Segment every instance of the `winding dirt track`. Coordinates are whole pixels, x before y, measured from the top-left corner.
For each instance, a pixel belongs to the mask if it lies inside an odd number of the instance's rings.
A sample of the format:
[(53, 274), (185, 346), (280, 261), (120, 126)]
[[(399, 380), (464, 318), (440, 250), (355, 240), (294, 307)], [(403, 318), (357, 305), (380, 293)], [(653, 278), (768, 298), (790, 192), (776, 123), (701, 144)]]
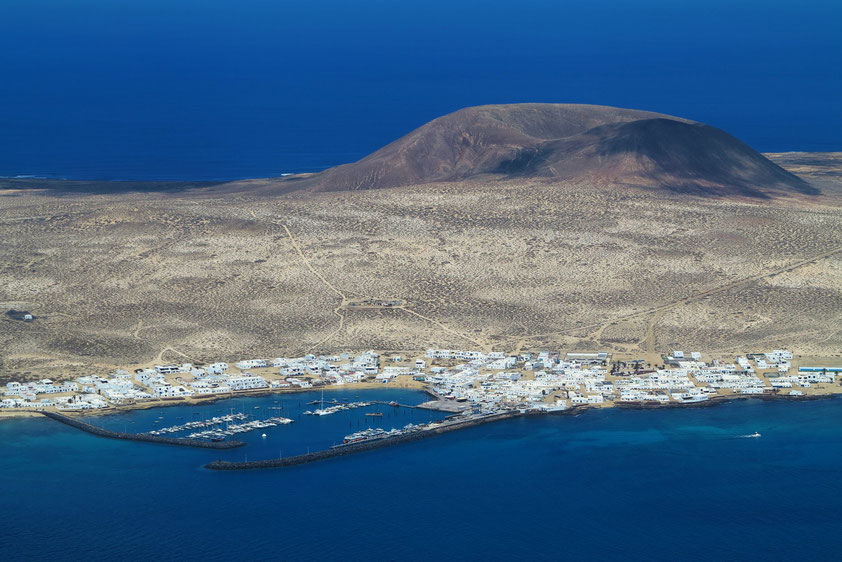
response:
[(401, 309), (410, 314), (427, 321), (435, 325), (445, 331), (451, 334), (471, 342), (479, 346), (484, 349), (490, 350), (488, 345), (465, 334), (452, 329), (433, 319), (418, 313), (406, 307), (401, 307)]
[[(842, 246), (837, 246), (822, 253), (808, 257), (782, 267), (738, 280), (651, 308), (615, 317), (601, 323), (575, 327), (563, 331), (546, 334), (533, 334), (516, 338), (519, 349), (528, 340), (533, 338), (567, 334), (584, 330), (597, 329), (590, 335), (595, 340), (599, 342), (606, 328), (618, 322), (651, 315), (647, 323), (644, 337), (638, 342), (641, 349), (653, 355), (655, 351), (655, 327), (665, 313), (674, 308), (694, 302), (715, 294), (738, 288), (791, 271), (842, 252)], [(311, 263), (288, 227), (281, 224), (293, 247), (307, 268), (331, 291), (340, 297), (341, 301), (333, 311), (339, 318), (339, 324), (336, 330), (311, 347), (312, 351), (337, 335), (344, 329), (345, 316), (342, 312), (348, 301), (346, 294), (325, 278)], [(404, 305), (397, 308), (426, 321), (449, 333), (479, 346), (484, 349), (489, 348), (488, 344), (457, 330), (451, 328), (432, 318), (423, 315)]]
[[(755, 282), (770, 278), (780, 274), (788, 272), (821, 260), (842, 252), (842, 245), (817, 255), (800, 260), (786, 266), (726, 284), (719, 287), (698, 293), (684, 299), (671, 302), (648, 311), (653, 314), (647, 325), (646, 334), (640, 345), (648, 353), (655, 353), (655, 325), (667, 311), (677, 306), (688, 304), (718, 293), (745, 286)], [(639, 315), (628, 316), (632, 318)]]
[(842, 253), (842, 246), (837, 246), (822, 253), (799, 260), (783, 267), (738, 280), (679, 299), (640, 311), (614, 317), (606, 321), (587, 325), (573, 327), (562, 331), (540, 334), (532, 334), (513, 337), (509, 340), (518, 341), (522, 347), (524, 340), (562, 335), (594, 329), (589, 336), (598, 342), (606, 329), (617, 322), (652, 315), (647, 324), (645, 335), (639, 344), (642, 349), (649, 353), (654, 353), (655, 342), (654, 329), (656, 324), (666, 312), (675, 307), (691, 303), (715, 294), (741, 287), (791, 271), (837, 254)]
[(596, 333), (598, 338), (609, 325), (618, 321), (630, 319), (649, 314), (652, 315), (647, 324), (645, 336), (640, 342), (640, 347), (648, 353), (655, 353), (655, 326), (667, 311), (675, 307), (688, 304), (718, 293), (741, 287), (791, 271), (842, 252), (842, 245), (814, 256), (800, 260), (792, 264), (770, 271), (736, 281), (711, 289), (697, 293), (686, 298), (674, 301), (637, 313), (622, 316), (614, 319), (610, 322), (602, 325)]
[(192, 361), (197, 361), (189, 356), (169, 346), (162, 349), (156, 357), (155, 362), (160, 364), (164, 362), (163, 357), (166, 352), (171, 352), (181, 356)]
[[(286, 225), (282, 224), (281, 225), (295, 250), (307, 268), (317, 277), (321, 280), (323, 284), (342, 299), (339, 304), (333, 311), (339, 318), (339, 324), (336, 330), (312, 346), (308, 351), (316, 350), (322, 345), (340, 333), (344, 328), (345, 315), (341, 312), (346, 306), (348, 302), (347, 295), (331, 283), (319, 272), (315, 269), (310, 261), (305, 254), (290, 230)], [(430, 323), (451, 334), (471, 342), (483, 348), (489, 347), (482, 342), (463, 333), (448, 327), (435, 319), (425, 316), (412, 310), (405, 306), (395, 307)]]
[(339, 317), (339, 323), (337, 329), (308, 349), (308, 353), (322, 345), (340, 333), (344, 328), (344, 322), (345, 318), (341, 310), (345, 305), (347, 301), (346, 295), (330, 282), (320, 273), (313, 266), (302, 250), (300, 246), (290, 230), (285, 224), (281, 224), (287, 235), (292, 245), (307, 268), (317, 277), (321, 280), (323, 284), (340, 297), (341, 300), (338, 306), (332, 312)]

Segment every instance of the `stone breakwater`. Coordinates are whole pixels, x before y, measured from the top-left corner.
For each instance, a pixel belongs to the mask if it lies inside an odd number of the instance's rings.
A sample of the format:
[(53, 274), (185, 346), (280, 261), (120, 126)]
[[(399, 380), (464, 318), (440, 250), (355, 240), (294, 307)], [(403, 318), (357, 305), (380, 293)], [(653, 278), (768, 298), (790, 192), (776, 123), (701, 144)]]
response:
[(416, 441), (449, 432), (488, 423), (523, 416), (518, 412), (507, 412), (501, 414), (449, 424), (434, 428), (366, 442), (343, 445), (330, 449), (284, 458), (253, 461), (235, 462), (218, 460), (205, 465), (205, 468), (216, 470), (241, 470), (277, 468), (303, 464), (396, 445)]
[(47, 417), (94, 435), (108, 438), (144, 442), (212, 449), (229, 449), (241, 446), (245, 443), (238, 441), (227, 441), (215, 442), (196, 439), (167, 437), (145, 434), (136, 434), (110, 431), (87, 423), (59, 413), (45, 411), (40, 413)]

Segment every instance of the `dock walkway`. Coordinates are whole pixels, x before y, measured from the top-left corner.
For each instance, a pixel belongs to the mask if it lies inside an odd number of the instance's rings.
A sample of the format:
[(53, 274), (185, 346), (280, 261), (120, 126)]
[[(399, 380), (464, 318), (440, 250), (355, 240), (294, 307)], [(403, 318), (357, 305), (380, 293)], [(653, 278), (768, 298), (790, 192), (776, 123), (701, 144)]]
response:
[(294, 456), (283, 458), (254, 461), (235, 462), (218, 460), (204, 466), (212, 470), (244, 470), (287, 467), (386, 447), (420, 440), (452, 431), (516, 417), (524, 415), (518, 412), (504, 412), (504, 413), (458, 422), (450, 422), (432, 429), (413, 432), (391, 437), (339, 446), (330, 449)]

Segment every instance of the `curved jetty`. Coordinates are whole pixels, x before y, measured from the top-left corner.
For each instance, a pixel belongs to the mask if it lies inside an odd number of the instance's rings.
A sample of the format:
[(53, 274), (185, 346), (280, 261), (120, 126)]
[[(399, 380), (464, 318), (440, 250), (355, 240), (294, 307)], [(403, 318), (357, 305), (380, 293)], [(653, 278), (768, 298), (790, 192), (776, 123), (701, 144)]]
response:
[(524, 414), (510, 411), (502, 413), (441, 425), (430, 429), (362, 442), (336, 446), (330, 449), (285, 458), (238, 462), (218, 460), (205, 465), (205, 468), (216, 470), (241, 470), (275, 468), (284, 467), (308, 463), (351, 454), (415, 441), (456, 430), (516, 417)]
[(230, 449), (245, 445), (239, 441), (228, 441), (214, 442), (197, 439), (165, 437), (147, 434), (134, 434), (110, 431), (87, 423), (56, 412), (43, 411), (39, 413), (47, 417), (89, 433), (102, 437), (134, 441), (213, 449)]

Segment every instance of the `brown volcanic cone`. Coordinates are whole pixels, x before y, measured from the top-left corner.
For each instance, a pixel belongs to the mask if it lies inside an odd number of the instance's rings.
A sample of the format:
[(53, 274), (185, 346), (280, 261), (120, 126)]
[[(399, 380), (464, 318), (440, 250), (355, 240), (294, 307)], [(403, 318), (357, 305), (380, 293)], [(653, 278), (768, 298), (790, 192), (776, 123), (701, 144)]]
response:
[(674, 117), (649, 112), (601, 106), (565, 104), (514, 104), (469, 107), (436, 119), (355, 163), (342, 165), (308, 177), (291, 178), (283, 188), (328, 191), (386, 188), (444, 181), (456, 181), (483, 174), (495, 174), (504, 179), (510, 177), (558, 177), (564, 179), (587, 179), (598, 183), (629, 184), (704, 195), (765, 197), (780, 193), (817, 194), (817, 190), (796, 176), (782, 169), (739, 140), (716, 128)]
[(315, 189), (322, 190), (370, 189), (443, 181), (453, 181), (484, 173), (496, 172), (502, 162), (516, 157), (524, 148), (535, 148), (545, 141), (565, 138), (581, 133), (600, 125), (666, 116), (654, 113), (601, 106), (562, 104), (514, 104), (471, 107), (437, 118), (357, 162), (332, 168), (316, 176)]
[(599, 126), (577, 135), (524, 148), (514, 158), (501, 162), (497, 172), (509, 175), (572, 178), (588, 177), (594, 180), (611, 183), (628, 183), (702, 195), (737, 195), (753, 197), (765, 197), (778, 192), (794, 192), (813, 195), (820, 192), (800, 178), (778, 166), (750, 147), (722, 130), (702, 124), (685, 122), (667, 118), (656, 118)]

